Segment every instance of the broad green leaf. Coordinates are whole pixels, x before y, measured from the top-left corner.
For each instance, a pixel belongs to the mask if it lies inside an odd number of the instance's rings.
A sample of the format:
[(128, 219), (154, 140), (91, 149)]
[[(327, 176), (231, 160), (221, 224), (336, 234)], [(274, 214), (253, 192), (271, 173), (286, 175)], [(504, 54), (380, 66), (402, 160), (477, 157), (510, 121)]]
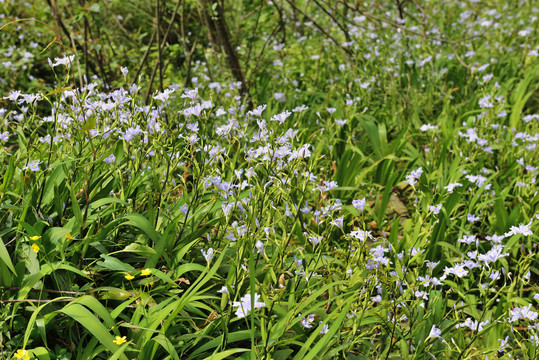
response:
[(118, 348), (110, 358), (107, 359), (110, 360), (115, 360), (120, 358), (123, 356), (125, 356), (124, 353), (125, 350), (129, 344), (129, 342), (126, 342)]
[(155, 250), (149, 246), (136, 243), (131, 243), (122, 250), (115, 252), (116, 253), (127, 252), (132, 253), (146, 257), (149, 257), (153, 255), (157, 254)]
[(16, 277), (17, 274), (14, 267), (6, 247), (4, 243), (0, 237), (0, 259), (7, 267)]
[(249, 351), (249, 349), (237, 348), (235, 349), (231, 349), (220, 352), (207, 357), (203, 360), (220, 360), (230, 358), (232, 355), (237, 354), (243, 352)]
[(89, 131), (95, 128), (96, 123), (96, 119), (95, 116), (91, 116), (83, 125), (81, 128), (81, 131)]
[(53, 164), (52, 167), (56, 166), (50, 175), (47, 180), (45, 186), (43, 194), (42, 203), (43, 205), (47, 205), (53, 200), (55, 195), (54, 192), (54, 187), (59, 185), (65, 180), (66, 176), (63, 166), (57, 166), (59, 164)]
[[(100, 321), (96, 316), (83, 306), (79, 304), (69, 304), (59, 311), (69, 316), (78, 322), (89, 331), (92, 335), (98, 339), (101, 344), (114, 354), (118, 351), (118, 346), (113, 341), (114, 337)], [(127, 359), (126, 355), (122, 354), (118, 357), (121, 359)]]
[(115, 328), (115, 323), (111, 315), (107, 309), (94, 297), (89, 295), (85, 295), (75, 299), (71, 304), (79, 304), (84, 305), (93, 311), (104, 321), (105, 325), (109, 328)]
[(44, 347), (39, 347), (32, 349), (28, 349), (28, 351), (38, 358), (40, 360), (49, 360), (50, 358), (49, 351)]
[(173, 359), (178, 360), (180, 359), (177, 352), (176, 351), (173, 344), (171, 343), (169, 339), (162, 334), (160, 334), (152, 338), (152, 340), (160, 344), (167, 352)]
[(125, 216), (124, 218), (126, 222), (122, 223), (122, 225), (129, 225), (134, 226), (140, 229), (156, 244), (158, 243), (160, 238), (160, 234), (154, 229), (153, 225), (149, 222), (147, 218), (142, 215), (135, 213)]
[(134, 267), (126, 263), (125, 263), (118, 259), (109, 255), (101, 254), (100, 257), (105, 261), (97, 261), (97, 265), (101, 266), (107, 269), (114, 271), (122, 271), (124, 272), (135, 271)]
[(340, 328), (343, 321), (348, 313), (349, 309), (353, 302), (348, 302), (343, 309), (340, 310), (340, 314), (335, 320), (329, 329), (316, 344), (308, 353), (306, 353), (310, 346), (319, 335), (320, 331), (325, 324), (329, 321), (329, 317), (313, 331), (312, 335), (308, 339), (305, 343), (304, 347), (299, 351), (294, 358), (294, 360), (310, 360), (324, 353), (328, 350), (326, 347), (328, 344), (334, 337), (337, 332)]
[(83, 220), (83, 216), (76, 196), (75, 191), (73, 184), (70, 184), (69, 186), (72, 210), (74, 215), (75, 223), (73, 226), (73, 229), (77, 228), (82, 224)]
[(31, 316), (27, 324), (24, 336), (23, 345), (23, 347), (25, 347), (29, 340), (34, 326), (40, 313), (40, 312), (44, 307), (52, 305), (55, 302), (72, 299), (73, 298), (67, 297), (60, 297), (50, 301), (39, 306), (33, 311)]

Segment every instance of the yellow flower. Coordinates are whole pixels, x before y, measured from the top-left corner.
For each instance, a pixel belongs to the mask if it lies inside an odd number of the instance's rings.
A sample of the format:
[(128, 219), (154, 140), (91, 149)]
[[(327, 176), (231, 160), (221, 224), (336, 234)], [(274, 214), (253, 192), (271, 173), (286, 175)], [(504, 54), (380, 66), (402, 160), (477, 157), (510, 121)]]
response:
[(14, 355), (15, 358), (18, 359), (26, 360), (30, 360), (30, 357), (28, 351), (24, 349), (19, 349)]
[(121, 345), (127, 341), (126, 338), (126, 336), (120, 337), (121, 336), (117, 336), (116, 335), (115, 340), (112, 341), (118, 345)]
[(129, 280), (129, 281), (134, 279), (136, 277), (129, 274), (127, 274), (126, 276), (125, 274), (125, 279)]
[(69, 233), (68, 232), (65, 236), (65, 238), (70, 239), (68, 240), (73, 240), (74, 239), (72, 235)]
[(32, 246), (31, 246), (34, 252), (37, 253), (38, 253), (38, 252), (40, 249), (38, 245), (36, 244), (32, 244)]
[(35, 241), (39, 240), (41, 237), (42, 236), (36, 236), (38, 235), (29, 237), (30, 240)]
[(151, 269), (147, 268), (143, 270), (142, 269), (141, 274), (143, 276), (147, 276), (151, 275)]

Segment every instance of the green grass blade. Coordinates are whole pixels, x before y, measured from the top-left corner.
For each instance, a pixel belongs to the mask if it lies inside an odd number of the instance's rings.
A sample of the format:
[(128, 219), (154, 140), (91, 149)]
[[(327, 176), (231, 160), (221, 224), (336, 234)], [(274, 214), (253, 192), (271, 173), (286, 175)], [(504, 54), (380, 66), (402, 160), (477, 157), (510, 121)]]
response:
[(9, 269), (16, 276), (17, 274), (14, 267), (6, 247), (4, 243), (0, 237), (0, 259)]
[[(113, 341), (114, 337), (107, 329), (99, 319), (81, 304), (72, 303), (67, 305), (62, 309), (57, 311), (69, 316), (78, 322), (89, 331), (92, 335), (98, 339), (101, 344), (114, 354), (118, 351), (118, 346)], [(124, 359), (128, 358), (122, 353), (119, 358)]]

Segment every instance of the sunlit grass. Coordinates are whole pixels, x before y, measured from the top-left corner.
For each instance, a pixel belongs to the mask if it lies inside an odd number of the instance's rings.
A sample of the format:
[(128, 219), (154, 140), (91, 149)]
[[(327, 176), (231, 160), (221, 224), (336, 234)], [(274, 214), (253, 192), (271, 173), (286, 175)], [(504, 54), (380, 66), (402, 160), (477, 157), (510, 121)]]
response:
[[(250, 66), (250, 100), (240, 94), (241, 86), (230, 79), (217, 55), (195, 63), (189, 88), (182, 86), (184, 73), (168, 71), (164, 90), (151, 93), (146, 104), (147, 78), (133, 79), (133, 68), (119, 67), (111, 89), (96, 77), (80, 88), (71, 87), (81, 68), (71, 68), (66, 54), (51, 60), (25, 40), (39, 33), (39, 24), (28, 23), (18, 29), (1, 32), (3, 54), (11, 54), (1, 70), (0, 137), (0, 350), (5, 358), (74, 359), (102, 358), (111, 359), (325, 359), (536, 358), (538, 345), (537, 170), (539, 60), (532, 30), (537, 22), (537, 9), (524, 1), (509, 17), (502, 17), (504, 2), (482, 5), (450, 3), (409, 6), (406, 20), (390, 20), (399, 13), (394, 6), (371, 10), (372, 14), (347, 13), (347, 36), (317, 7), (309, 9), (343, 46), (339, 47), (309, 20), (283, 29), (287, 41), (246, 34), (259, 63)], [(40, 89), (31, 67), (48, 71), (46, 88)], [(274, 4), (262, 7), (262, 18), (278, 15)], [(289, 16), (299, 16), (292, 6), (277, 4)], [(421, 30), (423, 15), (429, 14), (428, 28)], [(239, 48), (239, 56), (245, 61), (247, 49)], [(458, 41), (474, 35), (470, 43)]]

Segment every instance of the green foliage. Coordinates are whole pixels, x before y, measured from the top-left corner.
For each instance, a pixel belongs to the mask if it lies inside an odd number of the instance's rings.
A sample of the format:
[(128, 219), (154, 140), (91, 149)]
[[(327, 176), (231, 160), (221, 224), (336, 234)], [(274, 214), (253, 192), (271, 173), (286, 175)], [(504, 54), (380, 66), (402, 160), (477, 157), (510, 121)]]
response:
[(4, 358), (73, 359), (407, 359), (538, 358), (537, 306), (539, 299), (537, 157), (539, 60), (535, 29), (537, 10), (530, 1), (511, 6), (500, 0), (486, 4), (454, 2), (349, 3), (318, 1), (227, 1), (222, 18), (216, 1), (196, 0), (156, 3), (143, 0), (94, 2), (61, 0), (48, 5), (2, 1), (0, 89), (0, 350)]

